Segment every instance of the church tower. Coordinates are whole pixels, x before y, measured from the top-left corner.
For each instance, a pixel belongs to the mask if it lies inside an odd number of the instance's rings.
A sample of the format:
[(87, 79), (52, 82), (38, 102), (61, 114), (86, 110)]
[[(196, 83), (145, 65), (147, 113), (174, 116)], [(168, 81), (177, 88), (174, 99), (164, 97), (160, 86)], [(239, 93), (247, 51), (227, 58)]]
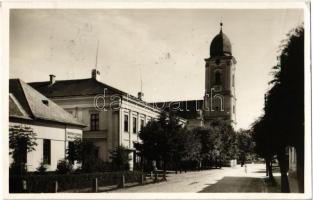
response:
[(220, 31), (214, 38), (211, 43), (210, 48), (210, 57), (205, 59), (205, 87), (204, 106), (203, 111), (205, 124), (209, 124), (212, 120), (217, 119), (225, 120), (229, 122), (234, 127), (236, 124), (236, 106), (235, 83), (235, 69), (236, 61), (232, 54), (231, 42), (228, 38), (223, 32), (222, 27), (224, 25), (220, 22)]

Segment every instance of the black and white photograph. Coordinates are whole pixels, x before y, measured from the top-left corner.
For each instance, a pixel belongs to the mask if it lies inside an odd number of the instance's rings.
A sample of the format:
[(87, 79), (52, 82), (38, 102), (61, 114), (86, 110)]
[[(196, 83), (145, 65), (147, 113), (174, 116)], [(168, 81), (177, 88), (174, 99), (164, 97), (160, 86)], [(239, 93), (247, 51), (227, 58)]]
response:
[(232, 7), (212, 6), (196, 4), (151, 6), (138, 3), (134, 6), (113, 5), (98, 7), (71, 4), (36, 7), (36, 3), (17, 4), (3, 3), (6, 15), (4, 34), (4, 69), (1, 78), (8, 88), (2, 91), (3, 106), (5, 110), (3, 131), (4, 182), (7, 198), (13, 199), (19, 195), (29, 195), (53, 198), (74, 198), (84, 194), (84, 199), (103, 198), (135, 198), (142, 193), (145, 198), (227, 198), (286, 198), (311, 199), (311, 109), (310, 34), (309, 2), (301, 1), (293, 6), (281, 4), (271, 7), (236, 4)]

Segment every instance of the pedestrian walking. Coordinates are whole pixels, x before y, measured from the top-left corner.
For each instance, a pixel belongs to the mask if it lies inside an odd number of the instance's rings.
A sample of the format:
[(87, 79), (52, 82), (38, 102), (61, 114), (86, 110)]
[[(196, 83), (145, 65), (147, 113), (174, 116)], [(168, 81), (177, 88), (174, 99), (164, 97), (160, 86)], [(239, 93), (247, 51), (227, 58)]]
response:
[(247, 174), (247, 165), (246, 164), (244, 165), (245, 169), (245, 174)]

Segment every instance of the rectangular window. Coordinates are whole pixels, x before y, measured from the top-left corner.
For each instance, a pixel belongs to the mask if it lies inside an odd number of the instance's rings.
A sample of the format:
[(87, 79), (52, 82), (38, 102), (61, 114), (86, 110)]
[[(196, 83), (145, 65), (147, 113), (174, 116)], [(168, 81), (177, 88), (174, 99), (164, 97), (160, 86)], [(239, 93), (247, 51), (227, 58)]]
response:
[(236, 76), (232, 75), (232, 86), (235, 87), (235, 77)]
[(128, 115), (124, 115), (124, 132), (129, 132), (129, 120)]
[(235, 113), (235, 106), (233, 106), (233, 113)]
[(68, 157), (69, 161), (73, 164), (74, 162), (74, 158), (75, 154), (74, 150), (75, 152), (74, 142), (69, 141), (68, 144)]
[(137, 118), (135, 117), (133, 117), (133, 133), (137, 133)]
[(47, 139), (44, 139), (43, 142), (43, 160), (44, 164), (51, 164), (51, 140)]
[(141, 131), (144, 126), (145, 126), (144, 121), (145, 120), (141, 119), (140, 126)]
[(99, 113), (93, 113), (95, 114), (91, 114), (90, 117), (90, 130), (94, 131), (99, 130)]
[(96, 147), (94, 153), (95, 158), (97, 158), (98, 160), (99, 156), (99, 147)]

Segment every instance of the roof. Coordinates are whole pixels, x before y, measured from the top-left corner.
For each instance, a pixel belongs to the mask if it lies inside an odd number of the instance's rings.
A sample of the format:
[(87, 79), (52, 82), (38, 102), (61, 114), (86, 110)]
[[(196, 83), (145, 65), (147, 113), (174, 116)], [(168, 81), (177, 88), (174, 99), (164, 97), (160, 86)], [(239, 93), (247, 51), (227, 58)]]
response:
[(122, 91), (101, 82), (100, 82), (93, 78), (87, 78), (89, 79), (85, 79), (63, 80), (57, 80), (52, 84), (51, 85), (49, 81), (43, 82), (32, 82), (28, 84), (30, 85), (41, 93), (48, 97), (58, 97), (79, 96), (88, 96), (92, 95), (103, 94), (104, 92), (104, 88), (106, 88), (106, 94), (117, 94), (126, 95), (126, 93)]
[(200, 117), (201, 115), (200, 113), (202, 109), (203, 104), (203, 100), (189, 100), (185, 101), (176, 101), (162, 102), (158, 102), (150, 103), (150, 105), (154, 107), (162, 110), (163, 109), (167, 111), (171, 111), (175, 112), (179, 117), (189, 120), (187, 119), (195, 119)]
[(28, 113), (24, 110), (22, 105), (18, 102), (14, 95), (10, 93), (9, 96), (9, 112), (11, 117), (14, 117), (27, 119), (31, 119)]
[(232, 52), (231, 43), (229, 39), (221, 30), (218, 35), (215, 36), (211, 43), (210, 48), (210, 56), (231, 56), (232, 54)]
[(102, 82), (98, 81), (94, 78), (88, 78), (87, 79), (83, 79), (61, 80), (56, 80), (52, 85), (49, 81), (43, 82), (32, 82), (28, 84), (30, 85), (41, 93), (49, 98), (67, 97), (86, 96), (91, 96), (95, 95), (104, 94), (104, 89), (106, 95), (115, 95), (117, 94), (122, 96), (127, 96), (127, 99), (131, 99), (140, 102), (144, 102), (136, 97), (125, 92), (108, 85)]
[(37, 119), (55, 122), (72, 125), (81, 126), (86, 126), (81, 122), (75, 118), (69, 113), (52, 101), (37, 91), (26, 83), (19, 79), (10, 79), (9, 86), (9, 90), (10, 94), (9, 99), (9, 117), (37, 120)]

